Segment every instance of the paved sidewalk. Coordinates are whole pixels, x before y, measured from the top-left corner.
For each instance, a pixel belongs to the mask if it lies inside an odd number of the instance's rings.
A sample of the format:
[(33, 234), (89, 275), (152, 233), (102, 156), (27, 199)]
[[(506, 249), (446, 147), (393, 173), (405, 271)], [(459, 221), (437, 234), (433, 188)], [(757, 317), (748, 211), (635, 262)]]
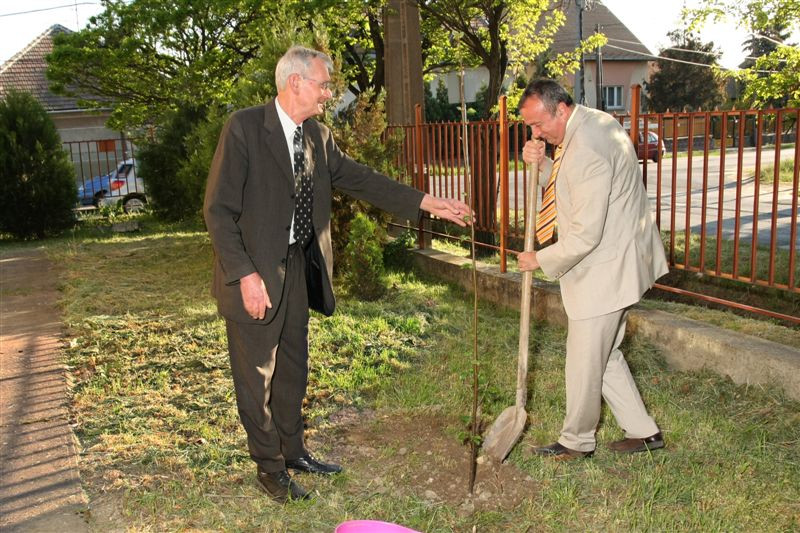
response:
[(0, 532), (50, 532), (67, 533), (90, 531), (84, 518), (88, 507), (87, 500), (81, 489), (75, 441), (68, 419), (65, 368), (61, 360), (62, 330), (59, 311), (56, 304), (58, 298), (56, 273), (42, 251), (34, 248), (22, 248), (0, 253)]

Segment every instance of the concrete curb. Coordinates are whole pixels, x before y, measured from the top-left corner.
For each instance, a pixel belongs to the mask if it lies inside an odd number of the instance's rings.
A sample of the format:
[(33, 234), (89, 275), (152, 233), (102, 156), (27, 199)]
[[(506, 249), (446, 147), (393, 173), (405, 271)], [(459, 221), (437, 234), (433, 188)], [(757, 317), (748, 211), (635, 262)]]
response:
[[(668, 364), (678, 370), (700, 370), (706, 368), (724, 376), (728, 376), (737, 384), (768, 386), (779, 386), (791, 399), (800, 400), (800, 350), (780, 344), (660, 311), (633, 307), (629, 319), (629, 329), (644, 336), (655, 346), (661, 350)], [(462, 286), (468, 291), (472, 291), (471, 260), (434, 250), (414, 250), (414, 264), (423, 271)], [(500, 273), (499, 268), (477, 263), (478, 281), (482, 299), (518, 310), (521, 275), (516, 272)], [(566, 328), (567, 320), (557, 285), (533, 279), (532, 315), (538, 320), (544, 320)]]

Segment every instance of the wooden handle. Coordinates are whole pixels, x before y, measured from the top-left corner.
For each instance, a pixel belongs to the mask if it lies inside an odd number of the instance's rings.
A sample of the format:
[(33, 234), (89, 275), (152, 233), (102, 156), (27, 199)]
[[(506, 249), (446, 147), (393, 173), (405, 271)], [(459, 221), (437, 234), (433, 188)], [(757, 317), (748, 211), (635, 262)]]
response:
[[(520, 305), (521, 305), (518, 366), (517, 377), (516, 404), (520, 408), (525, 406), (527, 394), (527, 383), (531, 295), (533, 271), (524, 271), (522, 277)], [(529, 252), (534, 250), (534, 234), (536, 214), (536, 200), (538, 191), (539, 171), (538, 163), (528, 165), (530, 180), (527, 194), (526, 209), (527, 216), (525, 225), (524, 244), (524, 251)]]

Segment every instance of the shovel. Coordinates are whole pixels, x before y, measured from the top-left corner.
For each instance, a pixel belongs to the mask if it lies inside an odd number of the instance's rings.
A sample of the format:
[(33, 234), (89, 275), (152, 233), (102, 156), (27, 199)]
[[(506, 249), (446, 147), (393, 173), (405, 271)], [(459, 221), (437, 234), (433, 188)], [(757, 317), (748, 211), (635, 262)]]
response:
[[(505, 459), (520, 437), (527, 420), (527, 413), (525, 409), (527, 393), (528, 352), (532, 277), (532, 271), (525, 271), (522, 276), (521, 299), (521, 308), (516, 395), (516, 403), (503, 411), (488, 430), (483, 444), (483, 448), (487, 455), (501, 462)], [(534, 223), (536, 216), (536, 196), (539, 178), (539, 168), (538, 163), (529, 165), (530, 180), (526, 205), (528, 215), (525, 226), (524, 245), (524, 252), (532, 251), (534, 247)]]

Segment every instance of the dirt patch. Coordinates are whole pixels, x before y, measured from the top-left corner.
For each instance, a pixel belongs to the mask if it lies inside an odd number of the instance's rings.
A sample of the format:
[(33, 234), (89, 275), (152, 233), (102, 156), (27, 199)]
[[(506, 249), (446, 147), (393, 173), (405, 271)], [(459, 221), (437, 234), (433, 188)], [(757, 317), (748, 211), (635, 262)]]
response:
[(532, 478), (512, 465), (500, 464), (479, 456), (474, 492), (470, 495), (468, 489), (471, 457), (468, 446), (461, 443), (454, 429), (458, 424), (440, 414), (423, 414), (346, 409), (330, 417), (328, 424), (318, 432), (310, 432), (310, 448), (315, 449), (315, 444), (320, 444), (331, 450), (327, 458), (340, 461), (347, 466), (351, 476), (350, 490), (382, 494), (390, 492), (400, 496), (413, 496), (437, 503), (444, 503), (460, 508), (463, 512), (508, 510), (514, 508), (537, 491), (538, 487)]

